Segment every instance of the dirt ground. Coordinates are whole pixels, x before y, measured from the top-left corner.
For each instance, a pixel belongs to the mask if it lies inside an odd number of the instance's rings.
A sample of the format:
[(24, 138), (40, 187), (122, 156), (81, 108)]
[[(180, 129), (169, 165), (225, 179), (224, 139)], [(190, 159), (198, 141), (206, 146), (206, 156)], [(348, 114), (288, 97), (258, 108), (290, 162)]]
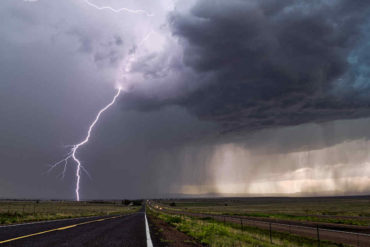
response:
[(158, 218), (148, 215), (148, 220), (152, 241), (154, 247), (201, 247), (202, 245), (196, 242), (194, 239), (179, 231), (162, 220)]

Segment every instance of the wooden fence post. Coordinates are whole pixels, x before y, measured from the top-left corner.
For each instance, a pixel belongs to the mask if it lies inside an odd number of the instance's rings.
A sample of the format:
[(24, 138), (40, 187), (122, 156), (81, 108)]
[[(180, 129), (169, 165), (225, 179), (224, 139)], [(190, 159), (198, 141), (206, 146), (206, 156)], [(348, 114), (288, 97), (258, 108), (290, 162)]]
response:
[(319, 227), (317, 224), (317, 238), (318, 244), (317, 242), (318, 247), (320, 247), (320, 236), (319, 231)]
[(273, 243), (272, 240), (272, 226), (270, 221), (269, 225), (269, 229), (270, 241), (271, 245)]

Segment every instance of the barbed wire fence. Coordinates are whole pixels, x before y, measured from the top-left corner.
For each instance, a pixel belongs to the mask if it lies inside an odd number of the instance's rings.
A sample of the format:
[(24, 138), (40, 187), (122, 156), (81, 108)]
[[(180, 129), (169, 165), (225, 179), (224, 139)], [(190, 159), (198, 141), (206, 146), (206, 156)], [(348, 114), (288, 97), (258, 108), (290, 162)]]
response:
[(170, 210), (163, 207), (155, 208), (156, 211), (168, 213), (174, 215), (178, 215), (181, 217), (188, 216), (200, 218), (207, 217), (219, 222), (228, 223), (232, 223), (240, 225), (240, 229), (244, 232), (246, 226), (255, 227), (261, 229), (268, 230), (270, 243), (273, 244), (273, 232), (278, 232), (287, 233), (291, 235), (296, 235), (317, 240), (317, 246), (320, 246), (322, 241), (326, 241), (360, 247), (365, 247), (370, 246), (370, 234), (344, 231), (323, 228), (318, 225), (315, 227), (305, 226), (273, 222), (262, 221), (227, 215), (217, 215), (209, 213), (201, 213), (187, 212), (176, 210)]

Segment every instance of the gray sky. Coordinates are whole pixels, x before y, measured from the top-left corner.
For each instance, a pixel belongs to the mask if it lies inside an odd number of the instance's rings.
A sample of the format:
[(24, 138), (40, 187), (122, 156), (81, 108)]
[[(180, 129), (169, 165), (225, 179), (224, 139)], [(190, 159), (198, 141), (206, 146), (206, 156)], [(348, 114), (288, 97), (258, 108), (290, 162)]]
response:
[[(169, 0), (73, 1), (42, 0), (36, 1), (2, 0), (0, 8), (0, 198), (74, 198), (75, 164), (70, 162), (64, 178), (60, 178), (63, 167), (47, 172), (50, 165), (64, 157), (72, 145), (81, 142), (98, 111), (111, 100), (118, 85), (124, 89), (117, 102), (103, 116), (94, 129), (89, 143), (78, 150), (78, 156), (91, 175), (91, 179), (83, 172), (81, 183), (81, 199), (165, 196), (171, 194), (233, 193), (242, 194), (298, 193), (323, 194), (361, 194), (370, 192), (370, 160), (368, 156), (370, 129), (369, 66), (370, 32), (370, 3), (358, 0), (315, 1), (271, 0), (209, 0), (173, 1)], [(119, 8), (143, 9), (153, 17), (141, 12), (135, 15)]]

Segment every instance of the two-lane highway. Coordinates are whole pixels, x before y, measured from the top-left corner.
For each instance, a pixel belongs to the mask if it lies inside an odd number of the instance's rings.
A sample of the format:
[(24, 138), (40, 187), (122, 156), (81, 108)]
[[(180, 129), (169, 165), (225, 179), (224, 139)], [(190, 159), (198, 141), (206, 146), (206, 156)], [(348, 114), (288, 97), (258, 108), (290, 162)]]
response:
[(14, 246), (18, 247), (23, 246), (31, 247), (56, 246), (120, 246), (132, 246), (143, 247), (147, 246), (145, 227), (145, 213), (142, 209), (141, 211), (130, 215), (124, 216), (96, 217), (81, 219), (77, 219), (20, 225), (4, 227), (0, 227), (0, 246)]

